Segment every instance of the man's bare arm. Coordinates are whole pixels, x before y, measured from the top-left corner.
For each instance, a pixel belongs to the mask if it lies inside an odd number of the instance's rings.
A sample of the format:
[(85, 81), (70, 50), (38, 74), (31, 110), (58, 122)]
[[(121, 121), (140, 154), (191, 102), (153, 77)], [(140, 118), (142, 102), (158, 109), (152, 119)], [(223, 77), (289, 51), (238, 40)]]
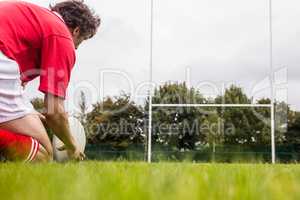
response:
[(64, 103), (64, 99), (58, 97), (51, 94), (46, 94), (44, 99), (44, 103), (46, 108), (46, 112), (45, 114), (47, 126), (54, 131), (55, 135), (65, 144), (66, 149), (74, 151), (76, 150), (76, 144), (74, 139), (71, 134), (69, 126), (68, 117), (67, 113), (65, 112)]

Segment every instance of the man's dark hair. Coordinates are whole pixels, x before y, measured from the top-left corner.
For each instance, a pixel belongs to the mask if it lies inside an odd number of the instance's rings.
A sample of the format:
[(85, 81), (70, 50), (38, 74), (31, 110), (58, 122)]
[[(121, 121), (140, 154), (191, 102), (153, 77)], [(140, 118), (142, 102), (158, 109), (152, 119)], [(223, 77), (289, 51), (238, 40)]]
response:
[(69, 28), (74, 29), (79, 26), (81, 36), (88, 37), (92, 37), (96, 34), (97, 30), (100, 25), (101, 21), (100, 17), (94, 13), (94, 11), (89, 8), (84, 2), (83, 0), (69, 0), (59, 3), (58, 3), (53, 6), (50, 5), (50, 9), (60, 14)]

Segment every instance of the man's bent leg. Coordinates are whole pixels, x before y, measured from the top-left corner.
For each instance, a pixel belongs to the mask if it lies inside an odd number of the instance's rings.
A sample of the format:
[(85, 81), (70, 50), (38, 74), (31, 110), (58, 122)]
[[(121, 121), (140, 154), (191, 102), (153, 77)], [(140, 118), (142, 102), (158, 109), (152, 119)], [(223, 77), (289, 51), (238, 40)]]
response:
[(44, 146), (51, 157), (52, 155), (52, 148), (51, 144), (44, 127), (38, 116), (30, 114), (34, 112), (33, 107), (29, 100), (24, 93), (24, 89), (22, 85), (19, 67), (17, 62), (7, 57), (0, 51), (0, 129), (4, 129), (16, 133), (21, 133), (28, 136), (34, 138)]
[(33, 138), (37, 140), (46, 150), (51, 158), (53, 157), (53, 152), (51, 143), (44, 126), (38, 116), (39, 115), (33, 114), (29, 114), (24, 117), (14, 120), (0, 124), (0, 129), (4, 129), (10, 131), (14, 133), (22, 133), (22, 135), (25, 135)]
[(51, 158), (47, 152), (39, 142), (31, 137), (19, 134), (16, 134), (12, 132), (4, 130), (0, 130), (0, 154), (2, 158), (7, 161), (14, 161), (35, 162), (44, 162), (49, 161), (52, 159)]

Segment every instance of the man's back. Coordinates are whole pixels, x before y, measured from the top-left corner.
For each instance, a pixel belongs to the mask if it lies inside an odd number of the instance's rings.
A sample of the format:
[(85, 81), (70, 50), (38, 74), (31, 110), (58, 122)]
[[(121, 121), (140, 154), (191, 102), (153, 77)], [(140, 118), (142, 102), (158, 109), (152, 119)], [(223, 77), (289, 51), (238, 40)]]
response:
[[(58, 52), (51, 52), (51, 49), (43, 50), (45, 46), (54, 43), (58, 40), (62, 41), (73, 55), (71, 59), (74, 63), (75, 56), (72, 37), (67, 27), (61, 18), (49, 10), (30, 3), (19, 1), (2, 1), (0, 4), (0, 50), (8, 57), (18, 62), (22, 74), (34, 69), (40, 69), (43, 62), (43, 51), (47, 54), (60, 53)], [(35, 77), (36, 75), (32, 77), (23, 77), (23, 81), (28, 81)]]

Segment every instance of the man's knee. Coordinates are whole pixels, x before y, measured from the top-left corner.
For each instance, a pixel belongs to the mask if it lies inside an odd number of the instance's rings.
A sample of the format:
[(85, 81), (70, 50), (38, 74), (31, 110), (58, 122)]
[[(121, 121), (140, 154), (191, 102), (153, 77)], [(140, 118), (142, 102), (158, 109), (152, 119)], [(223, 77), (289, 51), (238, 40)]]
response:
[(52, 146), (50, 140), (44, 127), (41, 121), (37, 115), (33, 114), (28, 114), (30, 115), (27, 115), (22, 118), (14, 120), (4, 123), (0, 125), (0, 128), (16, 133), (17, 133), (31, 137), (36, 139), (39, 143), (44, 146), (49, 153), (50, 154), (52, 154)]
[(1, 152), (0, 152), (3, 158), (8, 161), (22, 161), (29, 162), (37, 160), (38, 161), (51, 161), (53, 156), (53, 153), (52, 146), (46, 148), (42, 145), (41, 145), (39, 141), (31, 137), (5, 130), (0, 130), (0, 148)]
[(34, 160), (32, 161), (35, 162), (51, 162), (53, 160), (53, 156), (52, 149), (50, 152), (45, 149), (41, 144), (38, 152)]

